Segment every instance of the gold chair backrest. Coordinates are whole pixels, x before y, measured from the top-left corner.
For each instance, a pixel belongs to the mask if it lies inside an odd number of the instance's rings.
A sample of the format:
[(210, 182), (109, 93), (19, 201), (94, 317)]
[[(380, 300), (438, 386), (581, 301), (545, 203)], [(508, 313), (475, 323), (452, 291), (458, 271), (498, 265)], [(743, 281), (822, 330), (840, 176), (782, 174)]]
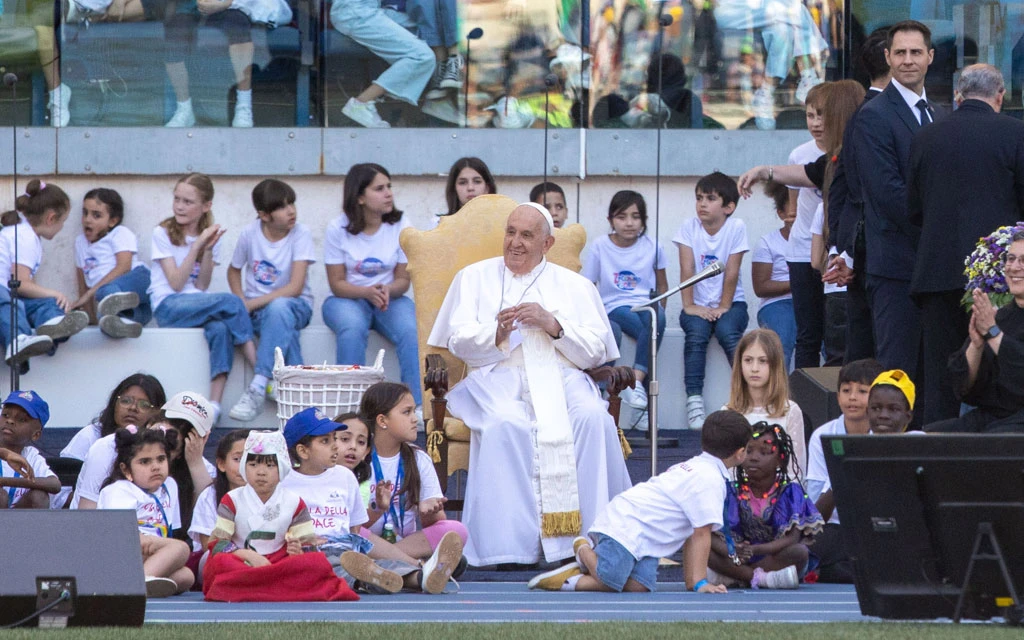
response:
[[(474, 198), (455, 214), (441, 218), (438, 228), (426, 231), (408, 227), (400, 234), (400, 244), (408, 259), (408, 266), (415, 298), (421, 375), (422, 380), (425, 356), (434, 353), (442, 355), (448, 365), (450, 386), (454, 386), (466, 373), (466, 365), (446, 349), (429, 346), (426, 343), (441, 305), (455, 276), (459, 270), (478, 261), (502, 255), (506, 219), (518, 203), (510, 198), (499, 195), (485, 195)], [(580, 256), (586, 242), (586, 232), (580, 224), (573, 224), (554, 231), (555, 241), (546, 258), (553, 263), (578, 272), (582, 268)], [(429, 402), (429, 392), (424, 397), (424, 406)]]

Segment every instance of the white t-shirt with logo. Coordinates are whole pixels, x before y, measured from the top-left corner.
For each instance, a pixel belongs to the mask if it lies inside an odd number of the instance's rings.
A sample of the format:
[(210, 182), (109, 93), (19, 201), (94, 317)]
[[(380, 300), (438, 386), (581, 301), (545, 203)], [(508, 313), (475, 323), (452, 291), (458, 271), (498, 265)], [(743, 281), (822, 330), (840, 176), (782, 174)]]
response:
[(710, 525), (713, 531), (722, 527), (726, 494), (727, 471), (722, 461), (711, 454), (703, 453), (684, 462), (676, 464), (664, 472), (615, 496), (598, 515), (588, 533), (601, 533), (612, 538), (624, 547), (638, 560), (645, 557), (670, 557), (693, 533), (694, 529)]
[[(811, 226), (811, 234), (816, 235), (823, 236), (823, 226), (824, 222), (823, 205), (819, 204), (815, 211)], [(824, 283), (824, 294), (839, 293), (847, 291), (846, 286), (838, 286), (832, 283)]]
[(177, 484), (173, 478), (168, 477), (162, 485), (153, 494), (149, 494), (133, 483), (127, 480), (119, 480), (108, 485), (100, 492), (96, 509), (124, 509), (136, 511), (140, 533), (162, 537), (169, 537), (171, 533), (169, 529), (177, 530), (181, 526)]
[[(789, 262), (810, 262), (811, 246), (811, 223), (813, 219), (815, 209), (822, 201), (822, 192), (816, 188), (800, 188), (797, 201), (797, 214), (790, 233), (786, 257)], [(823, 154), (813, 139), (793, 149), (789, 156), (787, 164), (808, 164), (818, 159)]]
[[(243, 229), (235, 248), (231, 262), (231, 266), (242, 271), (243, 292), (247, 300), (265, 295), (289, 283), (293, 263), (300, 261), (314, 263), (316, 259), (311, 233), (307, 227), (301, 224), (296, 224), (285, 237), (275, 242), (268, 240), (262, 230), (262, 221), (256, 220)], [(313, 299), (308, 276), (300, 296), (312, 306)]]
[[(415, 457), (420, 477), (420, 488), (419, 501), (443, 497), (439, 481), (430, 457), (422, 450), (416, 448)], [(397, 539), (410, 535), (418, 530), (417, 521), (417, 508), (410, 508), (407, 503), (405, 510), (403, 524), (395, 524), (394, 528)], [(401, 453), (387, 458), (383, 457), (379, 458), (384, 480), (392, 482), (395, 494), (403, 488), (396, 485), (397, 474)], [(376, 494), (376, 485), (378, 480), (371, 464), (370, 489), (371, 500)], [(381, 516), (370, 529), (374, 534), (381, 535), (383, 529), (385, 518)], [(399, 507), (395, 499), (395, 514), (401, 513)], [(393, 522), (389, 514), (387, 518), (389, 524)], [(383, 509), (387, 505), (378, 505)]]
[(87, 287), (93, 287), (116, 267), (118, 253), (129, 252), (132, 254), (131, 270), (142, 264), (138, 258), (138, 244), (134, 232), (119, 224), (97, 241), (92, 243), (88, 241), (84, 234), (80, 234), (75, 240), (75, 262), (77, 267), (82, 270)]
[[(180, 266), (187, 257), (190, 247), (198, 238), (194, 236), (185, 236), (185, 245), (179, 246), (172, 244), (166, 230), (158, 225), (154, 230), (152, 236), (151, 261), (151, 282), (148, 292), (152, 307), (155, 311), (165, 298), (175, 293), (190, 294), (205, 292), (195, 286), (195, 282), (199, 275), (200, 269), (200, 261), (195, 261), (190, 277), (180, 291), (175, 291), (171, 286), (159, 261), (168, 257), (173, 258), (176, 266)], [(213, 246), (213, 264), (219, 264), (220, 258), (221, 242)]]
[(394, 279), (394, 270), (397, 264), (405, 264), (409, 261), (399, 245), (399, 235), (402, 229), (410, 226), (405, 218), (393, 224), (383, 223), (373, 235), (369, 235), (364, 231), (356, 235), (350, 234), (345, 228), (349, 223), (347, 216), (343, 214), (329, 223), (325, 236), (325, 265), (344, 264), (346, 268), (346, 281), (357, 286), (389, 285)]
[(362, 525), (368, 521), (367, 511), (360, 494), (359, 484), (351, 470), (339, 465), (331, 468), (316, 476), (307, 475), (294, 471), (288, 474), (282, 482), (282, 486), (302, 498), (306, 505), (318, 536), (336, 538), (349, 533), (351, 527)]
[[(831, 489), (831, 485), (824, 456), (822, 438), (824, 436), (847, 434), (844, 417), (840, 417), (822, 425), (813, 432), (808, 443), (808, 454), (807, 471), (805, 475), (805, 483), (808, 487), (810, 498), (815, 501), (824, 493)], [(839, 524), (838, 509), (834, 509), (827, 523)], [(820, 483), (821, 490), (815, 490)], [(811, 495), (812, 491), (818, 495)]]
[(4, 227), (0, 231), (0, 285), (7, 290), (15, 253), (15, 234), (17, 234), (17, 252), (18, 264), (29, 268), (33, 278), (38, 270), (42, 256), (42, 244), (40, 239), (28, 222), (23, 217), (18, 224)]
[(655, 271), (666, 267), (665, 255), (660, 246), (657, 249), (657, 264), (655, 264), (655, 242), (645, 233), (630, 247), (620, 247), (614, 243), (609, 235), (602, 235), (595, 240), (583, 265), (582, 275), (591, 281), (596, 283), (606, 311), (610, 312), (619, 307), (626, 306), (630, 307), (649, 301), (649, 292), (656, 287)]
[[(730, 256), (749, 251), (745, 223), (731, 215), (715, 235), (710, 235), (703, 227), (699, 218), (694, 217), (684, 222), (673, 239), (673, 244), (691, 247), (694, 258), (694, 274), (699, 272), (717, 260), (725, 267)], [(698, 283), (693, 287), (695, 306), (718, 307), (721, 301), (724, 278), (724, 272), (722, 276), (709, 278)], [(743, 285), (739, 277), (732, 302), (745, 302)]]
[(188, 535), (194, 542), (193, 549), (201, 549), (200, 535), (208, 536), (212, 534), (216, 524), (218, 504), (216, 498), (216, 489), (214, 485), (210, 485), (201, 492), (196, 500)]
[[(752, 262), (771, 264), (772, 268), (770, 280), (777, 282), (789, 282), (789, 270), (786, 258), (787, 241), (782, 235), (781, 230), (776, 230), (761, 237), (756, 248), (753, 253)], [(792, 294), (788, 293), (780, 296), (765, 298), (761, 298), (760, 307), (763, 308), (772, 303), (792, 298)]]
[[(43, 455), (33, 446), (25, 446), (20, 452), (32, 470), (35, 478), (40, 479), (57, 476), (49, 467)], [(0, 491), (4, 491), (7, 495), (9, 508), (13, 507), (30, 489), (23, 487), (12, 487), (0, 486)], [(0, 477), (12, 478), (16, 476), (15, 470), (5, 461), (0, 461)], [(60, 509), (63, 505), (63, 500), (56, 499), (62, 494), (49, 494), (50, 509)]]

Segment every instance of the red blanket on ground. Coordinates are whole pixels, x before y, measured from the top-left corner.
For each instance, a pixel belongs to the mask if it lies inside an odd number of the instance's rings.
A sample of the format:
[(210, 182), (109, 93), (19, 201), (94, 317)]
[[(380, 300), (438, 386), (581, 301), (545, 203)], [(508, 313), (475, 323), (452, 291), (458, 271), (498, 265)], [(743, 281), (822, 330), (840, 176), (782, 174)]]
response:
[(321, 552), (313, 552), (290, 556), (283, 549), (267, 557), (271, 564), (263, 567), (251, 567), (232, 553), (219, 553), (210, 558), (205, 567), (204, 574), (203, 592), (206, 600), (228, 602), (294, 602), (355, 601), (360, 597), (351, 590), (345, 581), (335, 575), (329, 562)]

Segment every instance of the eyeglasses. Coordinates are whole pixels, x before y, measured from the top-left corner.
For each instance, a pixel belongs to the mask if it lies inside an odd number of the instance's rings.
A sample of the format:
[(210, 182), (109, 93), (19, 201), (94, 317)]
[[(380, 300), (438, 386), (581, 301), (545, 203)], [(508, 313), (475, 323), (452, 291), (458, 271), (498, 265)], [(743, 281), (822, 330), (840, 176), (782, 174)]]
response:
[(127, 408), (134, 406), (141, 411), (149, 411), (153, 409), (154, 405), (146, 399), (138, 399), (127, 396), (118, 396), (117, 401), (120, 406)]

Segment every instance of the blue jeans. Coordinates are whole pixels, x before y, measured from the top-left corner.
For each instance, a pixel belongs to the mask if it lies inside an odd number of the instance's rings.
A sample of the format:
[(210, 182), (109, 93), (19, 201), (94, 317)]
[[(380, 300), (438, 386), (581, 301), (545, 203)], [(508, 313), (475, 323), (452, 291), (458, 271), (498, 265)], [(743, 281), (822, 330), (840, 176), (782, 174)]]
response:
[(382, 9), (380, 0), (335, 0), (332, 5), (330, 16), (335, 29), (368, 49), (375, 55), (383, 59), (391, 66), (372, 82), (384, 89), (387, 93), (409, 104), (416, 105), (424, 89), (431, 78), (436, 66), (436, 58), (425, 42), (408, 30), (415, 27), (413, 20), (405, 13)]
[(680, 325), (684, 332), (684, 377), (687, 396), (703, 394), (707, 346), (713, 333), (724, 350), (731, 365), (736, 347), (748, 324), (747, 306), (745, 302), (733, 302), (732, 307), (715, 322), (710, 322), (700, 317), (688, 315), (682, 311), (680, 315)]
[(415, 310), (414, 301), (404, 296), (391, 299), (387, 311), (381, 311), (364, 299), (354, 299), (331, 296), (324, 301), (322, 312), (324, 321), (337, 335), (336, 361), (340, 364), (364, 364), (369, 332), (372, 328), (395, 345), (399, 362), (402, 382), (410, 388), (418, 407), (422, 402)]
[(597, 577), (605, 585), (618, 592), (622, 592), (627, 581), (631, 578), (652, 592), (656, 590), (658, 558), (647, 556), (637, 559), (620, 543), (609, 536), (596, 532), (592, 537), (594, 544), (593, 550), (597, 557)]
[[(636, 350), (633, 368), (645, 374), (649, 373), (650, 362), (651, 358), (650, 353), (651, 329), (650, 318), (647, 312), (637, 313), (631, 312), (628, 306), (616, 307), (608, 316), (617, 346), (621, 344), (623, 332), (636, 340)], [(666, 326), (666, 317), (664, 308), (658, 303), (655, 307), (657, 315), (657, 344), (659, 349)]]
[(243, 344), (253, 339), (253, 330), (249, 315), (241, 299), (230, 293), (173, 294), (164, 299), (156, 309), (154, 314), (159, 327), (174, 328), (193, 328), (202, 327), (210, 350), (210, 378), (230, 372), (234, 355), (234, 346)]
[(123, 275), (97, 289), (95, 297), (97, 304), (106, 297), (114, 293), (127, 292), (133, 292), (138, 294), (140, 302), (136, 308), (123, 311), (118, 315), (124, 318), (145, 325), (150, 321), (153, 315), (147, 291), (150, 285), (150, 272), (148, 268), (140, 265)]
[(302, 298), (280, 297), (250, 315), (254, 333), (260, 336), (257, 351), (255, 373), (270, 378), (273, 373), (275, 347), (280, 347), (283, 352), (286, 365), (296, 365), (303, 364), (299, 339), (301, 330), (309, 324), (312, 314), (312, 309), (309, 303)]
[(406, 9), (407, 14), (416, 22), (419, 37), (431, 47), (443, 46), (451, 47), (459, 43), (457, 28), (457, 8), (454, 0), (407, 0)]
[[(57, 304), (55, 298), (28, 298), (20, 297), (17, 304), (16, 313), (16, 329), (13, 334), (17, 336), (24, 335), (31, 335), (34, 328), (50, 320), (65, 315)], [(5, 349), (10, 343), (12, 337), (12, 328), (10, 320), (11, 305), (12, 301), (9, 290), (5, 287), (0, 287), (0, 338), (2, 342), (0, 350)]]
[(795, 346), (797, 331), (792, 298), (773, 302), (760, 308), (757, 315), (758, 327), (773, 330), (779, 337), (784, 351), (784, 360), (788, 371)]

